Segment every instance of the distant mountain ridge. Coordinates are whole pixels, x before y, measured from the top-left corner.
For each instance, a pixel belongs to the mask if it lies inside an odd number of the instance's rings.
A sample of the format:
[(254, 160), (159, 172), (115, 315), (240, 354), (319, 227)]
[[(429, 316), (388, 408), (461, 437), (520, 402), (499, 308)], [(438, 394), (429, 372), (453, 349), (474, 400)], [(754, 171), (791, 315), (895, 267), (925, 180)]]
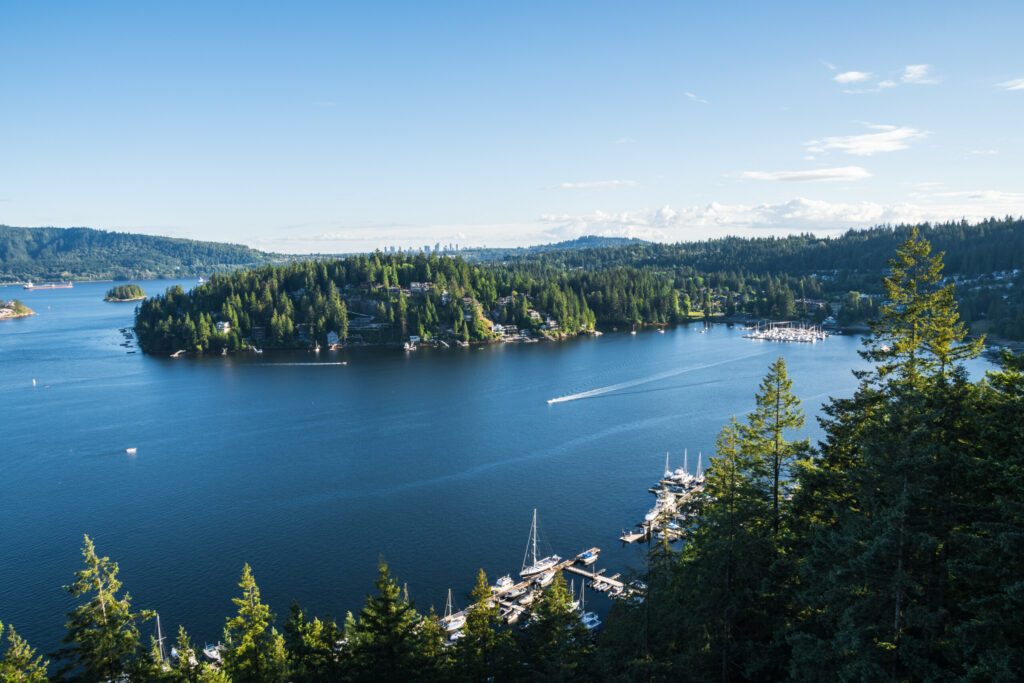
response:
[(98, 230), (84, 227), (66, 228), (25, 228), (0, 225), (0, 282), (14, 282), (30, 280), (85, 279), (131, 279), (188, 277), (270, 262), (274, 256), (242, 245)]
[[(99, 230), (85, 227), (16, 227), (0, 225), (0, 283), (30, 280), (95, 279), (142, 279), (188, 277), (274, 262), (319, 258), (326, 255), (287, 255), (273, 254), (237, 244)], [(486, 261), (546, 252), (609, 248), (643, 244), (642, 240), (631, 238), (605, 237), (591, 235), (555, 243), (516, 248), (473, 248), (460, 250), (459, 254), (473, 260)]]

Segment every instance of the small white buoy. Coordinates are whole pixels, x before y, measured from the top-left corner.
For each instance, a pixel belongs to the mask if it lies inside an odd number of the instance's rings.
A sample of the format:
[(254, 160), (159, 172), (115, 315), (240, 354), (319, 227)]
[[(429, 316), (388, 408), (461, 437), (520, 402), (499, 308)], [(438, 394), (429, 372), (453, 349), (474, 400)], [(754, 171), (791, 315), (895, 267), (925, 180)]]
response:
[(32, 384), (34, 388), (35, 387), (37, 386), (37, 381), (34, 377), (32, 380)]
[(137, 448), (133, 447), (131, 447), (126, 449), (126, 453), (130, 455), (135, 455), (137, 452)]

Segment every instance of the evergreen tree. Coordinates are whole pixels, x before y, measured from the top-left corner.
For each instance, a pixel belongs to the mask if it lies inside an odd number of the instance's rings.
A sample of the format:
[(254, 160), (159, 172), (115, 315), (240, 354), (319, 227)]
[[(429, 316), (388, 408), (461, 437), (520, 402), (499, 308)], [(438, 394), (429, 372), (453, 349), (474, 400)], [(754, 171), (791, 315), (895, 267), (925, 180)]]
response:
[(203, 667), (199, 662), (196, 650), (184, 627), (180, 625), (174, 647), (178, 658), (172, 662), (171, 672), (168, 678), (176, 683), (199, 683)]
[(461, 676), (466, 681), (486, 681), (494, 678), (503, 680), (502, 671), (507, 675), (508, 661), (512, 645), (510, 632), (502, 627), (497, 603), (494, 599), (485, 571), (480, 568), (472, 594), (473, 603), (466, 616), (466, 623), (463, 630), (463, 637), (458, 640), (456, 646), (456, 658)]
[(58, 652), (59, 658), (66, 662), (60, 672), (66, 676), (88, 680), (107, 680), (134, 674), (145, 663), (140, 648), (139, 623), (152, 618), (152, 612), (133, 612), (129, 593), (121, 594), (121, 581), (117, 578), (119, 571), (118, 565), (107, 557), (98, 557), (92, 539), (86, 534), (82, 550), (84, 567), (76, 572), (76, 581), (65, 588), (75, 598), (85, 599), (69, 613), (64, 641), (66, 646)]
[(316, 618), (308, 619), (303, 611), (297, 604), (293, 604), (290, 610), (290, 616), (284, 627), (285, 646), (288, 653), (289, 679), (297, 683), (340, 680), (343, 676), (342, 662), (338, 650), (343, 637), (334, 621)]
[(740, 425), (734, 420), (722, 430), (717, 440), (716, 455), (707, 469), (705, 488), (697, 500), (699, 520), (689, 531), (688, 541), (682, 552), (678, 582), (685, 592), (682, 603), (686, 612), (677, 645), (683, 648), (700, 677), (725, 681), (758, 677), (758, 669), (764, 665), (761, 651), (772, 642), (774, 621), (762, 601), (763, 582), (767, 579), (774, 552), (771, 534), (771, 499), (762, 482), (763, 467), (743, 446)]
[(800, 406), (800, 401), (792, 392), (792, 382), (788, 376), (785, 360), (780, 356), (770, 366), (768, 375), (763, 379), (756, 397), (756, 409), (747, 416), (747, 424), (741, 427), (745, 448), (755, 457), (764, 461), (772, 502), (772, 530), (778, 535), (780, 520), (780, 499), (786, 494), (783, 478), (787, 475), (790, 463), (809, 448), (808, 441), (790, 442), (785, 439), (786, 430), (800, 430), (804, 425), (804, 416)]
[[(36, 654), (35, 650), (18, 634), (13, 627), (7, 626), (7, 647), (0, 650), (0, 683), (46, 683), (48, 662)], [(2, 638), (5, 626), (0, 621), (0, 638)]]
[(965, 331), (959, 322), (951, 289), (940, 284), (941, 258), (930, 256), (930, 247), (914, 230), (898, 250), (885, 283), (888, 295), (863, 355), (877, 362), (874, 371), (860, 373), (861, 383), (853, 399), (832, 402), (823, 423), (827, 436), (820, 456), (801, 473), (797, 508), (816, 520), (801, 566), (802, 598), (807, 606), (805, 623), (789, 638), (794, 645), (793, 671), (812, 679), (841, 678), (935, 679), (963, 675), (951, 632), (966, 618), (957, 601), (956, 567), (965, 546), (953, 543), (965, 523), (973, 494), (959, 483), (970, 469), (968, 444), (975, 442), (969, 414), (972, 391), (960, 361), (977, 353), (977, 343), (963, 343)]
[(224, 631), (224, 648), (223, 653), (224, 669), (234, 683), (265, 683), (284, 680), (286, 664), (283, 638), (272, 626), (274, 619), (269, 607), (261, 601), (260, 592), (249, 565), (245, 563), (239, 584), (242, 596), (231, 599), (238, 609), (237, 614), (227, 620)]
[(377, 593), (368, 597), (352, 630), (352, 640), (355, 680), (362, 681), (393, 680), (416, 680), (425, 666), (425, 659), (422, 653), (421, 623), (422, 619), (409, 601), (404, 598), (397, 582), (390, 574), (387, 564), (382, 559), (378, 565)]
[(532, 612), (529, 626), (522, 631), (522, 645), (524, 658), (530, 679), (541, 681), (568, 681), (582, 679), (582, 669), (586, 657), (591, 649), (589, 634), (581, 622), (579, 613), (573, 608), (573, 601), (561, 571), (559, 571), (551, 584), (545, 591)]

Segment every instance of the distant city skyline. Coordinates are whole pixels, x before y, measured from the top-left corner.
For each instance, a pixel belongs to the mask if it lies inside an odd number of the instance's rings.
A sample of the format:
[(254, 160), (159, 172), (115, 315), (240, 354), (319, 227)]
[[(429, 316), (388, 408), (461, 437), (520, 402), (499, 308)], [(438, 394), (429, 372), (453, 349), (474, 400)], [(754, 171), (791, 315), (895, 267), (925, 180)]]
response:
[(340, 252), (429, 245), (524, 246), (592, 234), (668, 241), (841, 230), (878, 224), (1024, 214), (1024, 51), (1017, 48), (1024, 4), (1009, 2), (858, 3), (843, 7), (819, 3), (455, 3), (174, 3), (2, 4), (0, 16), (0, 225), (75, 226), (242, 243), (271, 252)]

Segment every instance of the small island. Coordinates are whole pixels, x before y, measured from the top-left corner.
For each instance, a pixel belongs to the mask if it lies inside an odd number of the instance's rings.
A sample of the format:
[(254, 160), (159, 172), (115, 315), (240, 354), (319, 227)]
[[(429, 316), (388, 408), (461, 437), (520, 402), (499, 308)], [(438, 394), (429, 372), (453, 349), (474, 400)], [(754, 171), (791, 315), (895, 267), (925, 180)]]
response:
[(117, 285), (106, 292), (104, 300), (110, 302), (131, 302), (144, 300), (146, 295), (140, 286), (136, 284)]
[(0, 302), (0, 320), (5, 320), (21, 318), (35, 315), (34, 311), (26, 306), (19, 300), (12, 299), (4, 302)]

